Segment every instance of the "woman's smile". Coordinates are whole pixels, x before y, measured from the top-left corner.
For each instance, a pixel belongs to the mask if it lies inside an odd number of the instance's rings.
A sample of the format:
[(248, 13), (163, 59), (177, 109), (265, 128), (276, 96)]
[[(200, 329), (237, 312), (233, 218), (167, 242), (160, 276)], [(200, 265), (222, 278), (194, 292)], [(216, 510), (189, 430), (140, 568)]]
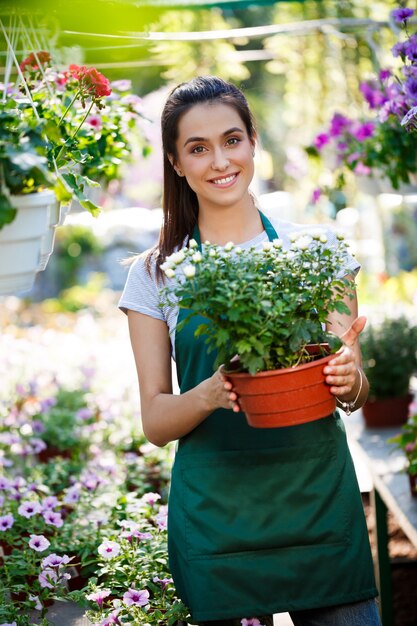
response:
[(239, 173), (235, 173), (219, 178), (214, 178), (209, 181), (209, 182), (214, 184), (216, 187), (227, 188), (233, 185), (239, 175)]

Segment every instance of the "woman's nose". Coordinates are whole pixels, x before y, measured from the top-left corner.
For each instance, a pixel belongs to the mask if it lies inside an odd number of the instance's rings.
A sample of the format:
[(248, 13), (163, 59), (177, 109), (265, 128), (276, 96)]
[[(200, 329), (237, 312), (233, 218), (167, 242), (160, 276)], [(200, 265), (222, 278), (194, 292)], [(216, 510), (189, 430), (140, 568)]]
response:
[(229, 166), (229, 161), (225, 153), (220, 149), (214, 151), (212, 166), (213, 169), (223, 171)]

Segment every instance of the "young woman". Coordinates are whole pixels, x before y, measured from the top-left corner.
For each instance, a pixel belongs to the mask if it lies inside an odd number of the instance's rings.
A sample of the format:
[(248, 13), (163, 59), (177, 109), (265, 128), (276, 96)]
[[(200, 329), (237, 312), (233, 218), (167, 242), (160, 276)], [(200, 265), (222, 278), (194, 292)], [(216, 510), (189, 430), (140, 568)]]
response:
[[(199, 77), (172, 90), (162, 114), (164, 162), (164, 222), (157, 247), (137, 259), (131, 267), (120, 305), (127, 313), (140, 386), (143, 429), (149, 440), (159, 447), (179, 439), (172, 477), (169, 507), (169, 553), (171, 570), (178, 593), (191, 610), (194, 623), (238, 624), (243, 617), (259, 616), (262, 623), (272, 624), (271, 614), (289, 610), (295, 626), (376, 626), (380, 624), (375, 602), (376, 591), (367, 531), (360, 495), (341, 419), (337, 413), (320, 420), (298, 426), (273, 429), (252, 429), (239, 409), (239, 398), (219, 371), (213, 372), (214, 354), (207, 355), (204, 338), (195, 339), (194, 330), (202, 321), (198, 317), (176, 334), (175, 329), (186, 313), (181, 308), (160, 306), (159, 289), (163, 283), (161, 265), (167, 256), (193, 238), (222, 245), (229, 241), (246, 248), (279, 237), (287, 248), (290, 244), (289, 234), (301, 226), (267, 218), (258, 210), (248, 187), (254, 174), (255, 128), (246, 100), (240, 89), (215, 77)], [(357, 301), (346, 299), (351, 315), (329, 315), (329, 328), (342, 337), (345, 345), (324, 370), (331, 392), (352, 409), (363, 405), (369, 386), (360, 365), (358, 338), (366, 319), (357, 316)], [(175, 358), (181, 395), (172, 394), (171, 357)], [(353, 277), (359, 268), (353, 257), (347, 257), (345, 274)], [(330, 246), (336, 237), (329, 229), (328, 237)]]

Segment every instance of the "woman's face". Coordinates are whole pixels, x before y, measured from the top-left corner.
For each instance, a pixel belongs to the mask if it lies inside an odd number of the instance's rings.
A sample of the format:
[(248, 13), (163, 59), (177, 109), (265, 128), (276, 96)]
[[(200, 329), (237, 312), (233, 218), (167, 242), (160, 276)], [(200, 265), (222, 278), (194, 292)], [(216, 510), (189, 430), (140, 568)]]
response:
[(254, 173), (253, 153), (254, 149), (254, 140), (249, 137), (245, 125), (237, 111), (231, 106), (220, 103), (213, 104), (205, 103), (195, 105), (182, 116), (179, 122), (177, 143), (177, 159), (174, 166), (178, 174), (186, 177), (188, 183), (197, 196), (200, 208), (218, 206), (231, 206), (248, 198), (248, 188)]

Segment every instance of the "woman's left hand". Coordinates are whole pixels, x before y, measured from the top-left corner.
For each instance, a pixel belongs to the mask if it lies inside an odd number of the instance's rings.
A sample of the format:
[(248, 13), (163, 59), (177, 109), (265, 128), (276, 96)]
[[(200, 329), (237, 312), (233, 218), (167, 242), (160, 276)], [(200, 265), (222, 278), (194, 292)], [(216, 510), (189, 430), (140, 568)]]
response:
[(350, 327), (341, 337), (344, 345), (342, 347), (324, 369), (325, 379), (326, 383), (330, 386), (330, 392), (339, 397), (350, 396), (356, 385), (358, 364), (354, 348), (358, 341), (359, 336), (366, 324), (366, 318), (361, 316), (354, 320)]

